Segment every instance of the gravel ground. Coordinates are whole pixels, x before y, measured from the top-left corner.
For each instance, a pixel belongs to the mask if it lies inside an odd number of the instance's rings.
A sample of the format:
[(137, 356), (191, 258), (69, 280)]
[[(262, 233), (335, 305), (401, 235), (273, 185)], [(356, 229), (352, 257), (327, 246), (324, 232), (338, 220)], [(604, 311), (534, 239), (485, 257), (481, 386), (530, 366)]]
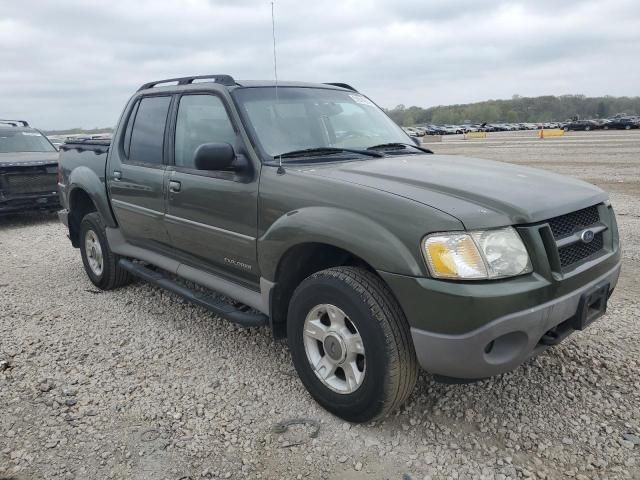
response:
[[(455, 136), (431, 147), (437, 152), (463, 154), (537, 166), (586, 179), (611, 190), (624, 244), (624, 269), (618, 289), (610, 302), (609, 313), (596, 324), (513, 372), (471, 385), (441, 385), (423, 373), (407, 406), (378, 424), (349, 425), (325, 412), (313, 402), (296, 377), (285, 342), (274, 342), (266, 329), (242, 330), (164, 292), (139, 282), (114, 292), (96, 291), (84, 273), (79, 254), (66, 239), (63, 227), (50, 215), (10, 216), (0, 221), (0, 478), (139, 479), (261, 478), (266, 479), (461, 479), (554, 478), (599, 479), (640, 478), (639, 282), (640, 244), (640, 132), (601, 132), (539, 141), (518, 133), (492, 136), (489, 140), (463, 141)], [(272, 429), (276, 422), (303, 417), (319, 423), (294, 426), (282, 434)]]

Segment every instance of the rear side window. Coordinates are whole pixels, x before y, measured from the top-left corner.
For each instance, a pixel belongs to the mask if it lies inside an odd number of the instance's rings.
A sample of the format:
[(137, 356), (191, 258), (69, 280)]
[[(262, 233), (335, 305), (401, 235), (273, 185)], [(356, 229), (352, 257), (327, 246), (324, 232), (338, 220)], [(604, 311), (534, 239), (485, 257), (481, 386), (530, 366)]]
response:
[(133, 107), (130, 114), (129, 118), (127, 122), (123, 144), (124, 151), (127, 158), (129, 157), (131, 141), (131, 137), (133, 126), (140, 101), (138, 100)]
[(157, 164), (163, 164), (163, 154), (164, 134), (171, 97), (165, 96), (163, 97), (147, 97), (142, 99), (139, 104), (132, 130), (129, 151), (129, 159), (134, 162)]

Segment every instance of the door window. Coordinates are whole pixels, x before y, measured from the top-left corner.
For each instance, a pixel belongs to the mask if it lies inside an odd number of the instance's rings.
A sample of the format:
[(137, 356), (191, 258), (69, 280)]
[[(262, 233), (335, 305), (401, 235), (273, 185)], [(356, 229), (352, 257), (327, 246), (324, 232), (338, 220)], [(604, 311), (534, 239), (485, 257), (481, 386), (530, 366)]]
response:
[(131, 161), (144, 163), (159, 164), (163, 164), (163, 154), (164, 136), (165, 128), (171, 97), (167, 96), (160, 97), (144, 97), (140, 102), (131, 134), (129, 157)]
[(175, 141), (175, 166), (194, 169), (194, 154), (199, 146), (206, 143), (228, 143), (235, 146), (236, 134), (223, 103), (216, 95), (183, 95), (180, 100), (176, 124)]

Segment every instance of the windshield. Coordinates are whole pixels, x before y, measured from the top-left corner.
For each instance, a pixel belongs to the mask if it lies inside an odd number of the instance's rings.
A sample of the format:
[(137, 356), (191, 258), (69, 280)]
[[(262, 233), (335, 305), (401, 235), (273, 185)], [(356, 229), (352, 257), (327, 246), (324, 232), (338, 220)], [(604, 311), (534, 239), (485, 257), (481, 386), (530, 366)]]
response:
[(381, 144), (394, 143), (411, 143), (410, 138), (381, 110), (365, 97), (355, 92), (317, 88), (293, 87), (279, 87), (276, 100), (276, 89), (272, 87), (238, 89), (233, 92), (243, 116), (248, 122), (263, 151), (269, 156), (274, 157), (288, 152), (328, 147), (333, 148), (364, 149)]
[(0, 129), (0, 153), (36, 152), (54, 152), (55, 148), (51, 144), (44, 136), (37, 131), (33, 131)]

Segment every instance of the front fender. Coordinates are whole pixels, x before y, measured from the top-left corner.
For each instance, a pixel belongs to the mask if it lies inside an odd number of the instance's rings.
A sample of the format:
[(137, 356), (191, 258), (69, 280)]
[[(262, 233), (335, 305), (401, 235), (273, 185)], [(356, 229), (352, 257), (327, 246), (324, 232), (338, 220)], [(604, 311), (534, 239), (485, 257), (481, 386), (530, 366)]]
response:
[(71, 203), (74, 190), (79, 189), (83, 190), (90, 197), (104, 221), (108, 227), (118, 227), (110, 207), (108, 199), (106, 186), (104, 182), (104, 177), (100, 177), (95, 171), (86, 166), (78, 166), (71, 171), (68, 182), (68, 189), (69, 209), (72, 211), (74, 207)]
[(418, 257), (419, 243), (415, 244), (415, 252), (411, 251), (397, 236), (377, 222), (361, 214), (333, 207), (307, 207), (289, 212), (276, 220), (258, 240), (258, 256), (262, 277), (275, 282), (276, 270), (280, 259), (293, 246), (305, 243), (322, 243), (343, 249), (361, 258), (377, 270), (415, 276), (423, 275), (421, 261)]

